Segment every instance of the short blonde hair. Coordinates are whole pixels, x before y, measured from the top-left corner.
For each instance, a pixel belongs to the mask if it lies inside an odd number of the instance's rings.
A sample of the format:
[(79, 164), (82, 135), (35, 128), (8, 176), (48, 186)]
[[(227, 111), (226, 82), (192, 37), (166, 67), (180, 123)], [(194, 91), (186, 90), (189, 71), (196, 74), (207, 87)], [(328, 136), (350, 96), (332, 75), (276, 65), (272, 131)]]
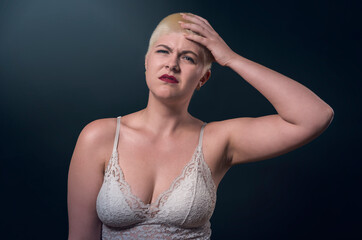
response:
[[(191, 23), (193, 22), (187, 20), (182, 17), (181, 13), (175, 13), (169, 15), (163, 19), (161, 21), (156, 27), (151, 36), (149, 42), (148, 50), (147, 51), (146, 56), (155, 43), (161, 36), (172, 33), (184, 32), (199, 35), (198, 33), (182, 28), (178, 22), (178, 21), (182, 21), (187, 23)], [(204, 64), (205, 69), (207, 70), (211, 69), (211, 66), (214, 58), (210, 51), (204, 46), (200, 44), (199, 44), (202, 50), (202, 52)]]

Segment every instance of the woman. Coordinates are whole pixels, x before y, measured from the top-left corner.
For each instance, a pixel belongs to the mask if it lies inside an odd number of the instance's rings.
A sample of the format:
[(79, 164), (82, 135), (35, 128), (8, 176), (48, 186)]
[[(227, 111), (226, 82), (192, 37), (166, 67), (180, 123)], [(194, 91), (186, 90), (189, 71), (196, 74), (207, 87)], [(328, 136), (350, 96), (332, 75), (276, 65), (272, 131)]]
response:
[[(148, 51), (145, 58), (146, 80), (149, 90), (148, 106), (142, 110), (122, 117), (96, 120), (87, 125), (80, 134), (71, 160), (68, 183), (69, 239), (209, 239), (211, 234), (209, 221), (215, 206), (217, 186), (230, 167), (237, 164), (267, 159), (283, 154), (303, 145), (315, 138), (325, 130), (333, 118), (333, 109), (306, 87), (283, 75), (249, 60), (233, 52), (205, 19), (193, 14), (176, 13), (167, 17), (160, 22), (151, 37)], [(231, 68), (266, 97), (279, 113), (256, 118), (237, 118), (207, 124), (189, 114), (187, 110), (194, 91), (201, 88), (210, 78), (212, 61)]]

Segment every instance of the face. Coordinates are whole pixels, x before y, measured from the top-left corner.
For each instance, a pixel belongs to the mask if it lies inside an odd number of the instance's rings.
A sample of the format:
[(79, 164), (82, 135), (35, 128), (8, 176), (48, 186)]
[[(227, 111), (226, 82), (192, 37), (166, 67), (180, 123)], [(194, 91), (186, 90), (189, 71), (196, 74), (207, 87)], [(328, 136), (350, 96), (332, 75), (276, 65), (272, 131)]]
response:
[(204, 64), (202, 56), (201, 47), (197, 44), (185, 38), (182, 33), (172, 33), (162, 36), (158, 39), (148, 53), (145, 60), (146, 74), (146, 82), (152, 94), (159, 98), (166, 99), (169, 101), (175, 101), (191, 99), (192, 94), (200, 82), (205, 83), (210, 75), (209, 72), (204, 73)]

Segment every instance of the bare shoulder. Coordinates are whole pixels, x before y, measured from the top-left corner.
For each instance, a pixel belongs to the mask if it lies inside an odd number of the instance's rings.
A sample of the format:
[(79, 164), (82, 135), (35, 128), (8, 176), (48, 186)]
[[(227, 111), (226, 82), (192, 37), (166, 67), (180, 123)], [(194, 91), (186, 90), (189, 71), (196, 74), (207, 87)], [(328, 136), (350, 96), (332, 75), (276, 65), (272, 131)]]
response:
[(240, 133), (241, 126), (247, 126), (248, 118), (239, 118), (235, 119), (230, 119), (219, 121), (209, 122), (205, 128), (204, 139), (204, 146), (206, 155), (209, 155), (208, 158), (211, 162), (211, 164), (215, 164), (215, 168), (222, 168), (220, 169), (228, 168), (232, 157), (229, 150), (230, 146), (230, 132), (236, 132), (235, 126), (239, 127), (238, 128), (238, 132)]
[[(236, 130), (235, 128), (237, 125), (237, 129), (240, 134), (242, 133), (243, 129), (246, 129), (250, 120), (250, 118), (244, 117), (240, 118), (230, 119), (219, 121), (217, 121), (211, 122), (207, 124), (207, 128), (205, 128), (205, 132), (208, 136), (208, 140), (207, 141), (214, 147), (220, 148), (220, 151), (223, 151), (226, 155), (227, 153), (226, 149), (228, 148), (230, 137), (230, 132), (234, 132)], [(232, 156), (230, 156), (225, 155), (225, 159), (228, 159)]]
[(79, 136), (77, 141), (76, 148), (77, 152), (87, 152), (87, 155), (92, 155), (93, 157), (87, 159), (93, 159), (100, 162), (104, 163), (107, 157), (111, 155), (115, 133), (116, 127), (116, 118), (104, 118), (102, 119), (94, 120), (86, 125), (82, 130)]
[(95, 211), (96, 200), (103, 181), (104, 173), (104, 165), (107, 157), (111, 155), (116, 126), (116, 122), (115, 118), (107, 118), (93, 121), (86, 125), (82, 130), (79, 136), (74, 150), (69, 168), (68, 179), (68, 206), (69, 228), (69, 239), (99, 239), (101, 228), (101, 223)]
[(86, 143), (91, 144), (102, 144), (105, 140), (109, 140), (110, 137), (114, 137), (116, 125), (116, 118), (105, 118), (101, 119), (98, 119), (93, 121), (89, 123), (83, 128), (81, 133), (80, 135)]

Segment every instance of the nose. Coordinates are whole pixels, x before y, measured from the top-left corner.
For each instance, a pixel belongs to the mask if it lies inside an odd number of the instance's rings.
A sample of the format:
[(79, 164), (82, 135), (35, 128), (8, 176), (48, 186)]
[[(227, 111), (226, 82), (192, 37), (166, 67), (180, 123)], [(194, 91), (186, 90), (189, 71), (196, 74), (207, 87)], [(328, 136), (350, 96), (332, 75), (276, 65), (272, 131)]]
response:
[(178, 60), (177, 56), (171, 56), (169, 60), (166, 65), (166, 68), (172, 69), (171, 70), (176, 72), (180, 71), (179, 63)]

